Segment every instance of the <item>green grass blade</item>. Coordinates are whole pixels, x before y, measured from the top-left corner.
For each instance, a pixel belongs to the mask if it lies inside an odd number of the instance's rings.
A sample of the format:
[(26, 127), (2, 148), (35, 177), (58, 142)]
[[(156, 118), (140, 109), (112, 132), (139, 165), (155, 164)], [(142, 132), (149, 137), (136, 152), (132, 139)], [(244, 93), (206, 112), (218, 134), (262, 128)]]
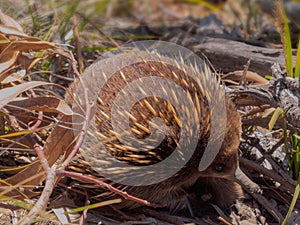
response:
[(298, 173), (298, 179), (296, 187), (294, 193), (293, 198), (291, 203), (287, 214), (282, 224), (283, 225), (287, 224), (289, 218), (293, 210), (299, 195), (300, 187), (300, 177)]
[(295, 72), (294, 76), (295, 78), (299, 78), (300, 76), (300, 39), (299, 37), (297, 49), (296, 59)]
[(300, 136), (296, 134), (293, 134), (292, 139), (292, 145), (293, 157), (294, 171), (293, 171), (295, 175), (296, 179), (298, 179), (297, 175), (299, 174), (300, 170)]
[(75, 0), (71, 1), (66, 10), (64, 13), (64, 16), (61, 28), (60, 29), (60, 35), (63, 36), (66, 31), (66, 27), (70, 24), (72, 24), (71, 20), (75, 13), (77, 9), (80, 2), (80, 0)]
[(284, 147), (286, 152), (286, 156), (288, 160), (289, 168), (291, 168), (291, 155), (289, 151), (289, 146), (288, 142), (289, 144), (287, 129), (287, 124), (286, 119), (285, 117), (283, 121), (283, 125), (284, 141)]
[(76, 208), (71, 210), (67, 212), (66, 213), (66, 214), (82, 212), (82, 211), (90, 209), (94, 209), (100, 207), (106, 206), (108, 205), (120, 203), (123, 200), (119, 199), (111, 199), (113, 200), (109, 200), (102, 202), (93, 204), (81, 207)]
[(283, 5), (281, 1), (278, 1), (275, 3), (276, 7), (276, 13), (278, 18), (277, 19), (279, 22), (279, 26), (280, 31), (281, 39), (283, 45), (285, 56), (286, 66), (287, 74), (291, 77), (293, 77), (293, 71), (292, 52), (292, 47), (290, 33), (288, 22), (288, 19), (284, 10), (284, 9)]

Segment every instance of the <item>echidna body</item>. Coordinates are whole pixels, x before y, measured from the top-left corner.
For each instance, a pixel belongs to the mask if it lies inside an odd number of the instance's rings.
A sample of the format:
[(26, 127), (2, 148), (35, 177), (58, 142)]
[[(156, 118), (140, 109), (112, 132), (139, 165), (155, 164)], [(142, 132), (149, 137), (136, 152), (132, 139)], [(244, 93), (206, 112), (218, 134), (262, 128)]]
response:
[[(238, 150), (241, 127), (240, 117), (232, 102), (226, 96), (225, 101), (227, 119), (224, 140), (218, 154), (208, 168), (203, 171), (199, 171), (199, 164), (207, 145), (211, 129), (211, 110), (208, 102), (209, 94), (198, 82), (209, 83), (207, 79), (212, 79), (210, 72), (206, 69), (202, 71), (197, 69), (190, 65), (184, 66), (182, 61), (165, 57), (157, 56), (157, 60), (143, 59), (126, 66), (120, 65), (111, 65), (119, 69), (108, 78), (99, 92), (95, 117), (97, 130), (96, 134), (108, 153), (116, 159), (127, 165), (145, 167), (159, 163), (168, 158), (175, 150), (182, 135), (189, 137), (198, 136), (197, 142), (192, 155), (184, 166), (177, 171), (176, 163), (165, 165), (166, 170), (174, 169), (174, 174), (170, 177), (157, 183), (148, 185), (123, 185), (112, 182), (113, 185), (135, 196), (156, 204), (164, 205), (168, 208), (173, 209), (186, 204), (190, 191), (196, 187), (202, 189), (209, 187), (215, 203), (221, 206), (228, 206), (235, 199), (241, 195), (241, 189), (233, 180), (235, 171), (238, 166)], [(129, 129), (120, 132), (115, 129), (112, 120), (113, 114), (128, 117)], [(139, 99), (127, 113), (118, 108), (117, 101), (120, 96)], [(185, 97), (176, 95), (176, 90), (172, 89), (164, 90), (166, 83), (156, 83), (156, 78), (172, 82), (183, 90)], [(180, 107), (178, 109), (167, 100), (156, 96), (155, 88), (168, 92), (167, 95), (173, 96), (174, 102), (178, 101)], [(138, 203), (124, 199), (117, 207), (127, 209), (139, 207)], [(188, 118), (198, 118), (198, 124), (189, 123), (184, 125), (179, 114), (183, 111)], [(100, 149), (89, 149), (91, 155), (95, 158), (95, 162), (99, 161), (99, 167), (103, 167), (100, 163), (106, 160), (96, 151)], [(127, 85), (135, 82), (143, 84), (144, 77), (154, 80), (146, 85), (126, 89)], [(164, 132), (164, 138), (157, 145), (157, 140), (151, 140), (151, 137), (157, 137)], [(153, 94), (142, 99), (137, 92), (149, 92)], [(115, 194), (106, 192), (100, 195), (108, 200)], [(118, 173), (121, 177), (123, 172), (116, 168), (110, 168), (111, 173)], [(165, 127), (161, 127), (156, 121), (157, 116), (164, 122)], [(152, 176), (157, 176), (164, 173), (164, 166), (162, 170)], [(181, 154), (183, 158), (187, 149), (181, 148)], [(224, 94), (220, 88), (214, 91), (220, 91), (220, 95)], [(93, 163), (91, 168), (95, 169), (97, 163)], [(92, 70), (86, 74), (95, 75)], [(191, 104), (196, 107), (190, 108), (186, 106)], [(126, 144), (119, 139), (126, 139)], [(187, 72), (193, 73), (195, 79)], [(181, 132), (185, 127), (186, 134)], [(143, 145), (144, 150), (137, 147)], [(125, 138), (130, 134), (132, 138)], [(228, 190), (227, 193), (221, 190)], [(125, 97), (124, 104), (127, 101)]]

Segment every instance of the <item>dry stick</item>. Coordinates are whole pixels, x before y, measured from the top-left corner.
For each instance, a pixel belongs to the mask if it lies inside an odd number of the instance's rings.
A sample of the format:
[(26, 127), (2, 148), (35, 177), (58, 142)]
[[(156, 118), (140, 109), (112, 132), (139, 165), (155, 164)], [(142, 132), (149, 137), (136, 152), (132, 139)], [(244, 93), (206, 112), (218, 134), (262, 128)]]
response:
[(220, 221), (227, 225), (231, 225), (233, 224), (229, 222), (222, 217), (219, 216), (218, 219)]
[(55, 164), (50, 168), (46, 158), (40, 146), (36, 144), (34, 147), (35, 150), (38, 155), (41, 162), (43, 168), (47, 173), (46, 181), (45, 186), (41, 195), (38, 200), (34, 206), (30, 211), (27, 216), (22, 219), (19, 223), (19, 225), (26, 225), (31, 223), (31, 220), (40, 215), (41, 210), (45, 209), (49, 200), (51, 194), (53, 190), (55, 185), (55, 181), (57, 177), (56, 174), (56, 166)]
[[(4, 189), (5, 190), (0, 192), (0, 196), (4, 196), (8, 193), (12, 191), (17, 191), (20, 195), (21, 196), (28, 199), (28, 196), (21, 191), (20, 188), (21, 187), (27, 187), (33, 188), (32, 185), (27, 185), (25, 184), (35, 179), (38, 179), (38, 177), (42, 177), (44, 176), (44, 172), (36, 174), (35, 175), (25, 179), (21, 182), (18, 183), (14, 185), (12, 185), (4, 180), (1, 180), (1, 183), (3, 183), (7, 186), (3, 187), (1, 187), (0, 190)], [(24, 184), (26, 185), (23, 185)]]
[[(273, 170), (278, 172), (284, 179), (295, 186), (296, 186), (296, 182), (290, 178), (289, 174), (288, 174), (281, 169), (279, 165), (275, 162), (271, 156), (259, 143), (260, 142), (253, 142), (253, 143), (258, 150), (260, 151), (264, 158), (265, 159), (270, 163), (273, 168)], [(274, 149), (274, 146), (273, 147)], [(293, 191), (292, 192), (293, 194)]]
[(133, 216), (128, 215), (125, 213), (121, 211), (123, 210), (119, 209), (118, 209), (112, 205), (109, 205), (109, 206), (113, 211), (121, 216), (120, 218), (122, 218), (122, 220), (133, 221), (137, 220), (138, 219)]
[[(282, 221), (283, 221), (283, 217), (279, 211), (274, 207), (273, 207), (267, 199), (263, 196), (261, 194), (255, 193), (247, 188), (244, 187), (244, 188), (249, 194), (253, 196), (253, 198), (265, 208), (279, 223)], [(240, 156), (239, 161), (242, 164), (244, 164), (245, 161), (250, 163), (254, 163), (252, 162), (241, 157)], [(257, 169), (258, 168), (264, 168), (258, 165)]]
[(243, 74), (240, 80), (239, 85), (241, 85), (245, 87), (247, 83), (246, 80), (247, 71), (248, 71), (250, 64), (251, 60), (250, 58), (247, 62), (247, 63), (244, 67)]
[(164, 207), (163, 205), (153, 204), (147, 201), (131, 195), (126, 192), (120, 190), (100, 180), (78, 173), (67, 171), (62, 169), (58, 169), (56, 172), (57, 174), (67, 176), (84, 180), (91, 182), (109, 190), (125, 198), (139, 203), (145, 205), (155, 207)]
[[(37, 153), (40, 160), (43, 168), (47, 173), (46, 181), (45, 186), (41, 195), (37, 202), (34, 206), (30, 211), (27, 217), (20, 221), (20, 225), (25, 225), (30, 223), (31, 219), (39, 215), (41, 210), (45, 208), (49, 200), (51, 194), (54, 188), (55, 183), (57, 176), (56, 166), (55, 164), (50, 168), (47, 160), (44, 154), (39, 145), (35, 145), (34, 148)], [(73, 158), (77, 153), (81, 144), (82, 144), (90, 114), (90, 106), (87, 104), (86, 109), (86, 115), (84, 120), (83, 125), (82, 131), (79, 137), (79, 140), (70, 154), (63, 164), (63, 168), (66, 167)], [(71, 59), (72, 65), (72, 69), (79, 79), (84, 89), (84, 95), (86, 102), (88, 102), (87, 90), (81, 77), (79, 73), (76, 68), (76, 62), (73, 55), (70, 51), (65, 51), (68, 53), (67, 58)]]
[(225, 215), (225, 214), (217, 205), (211, 204), (212, 206), (217, 212), (219, 214), (218, 219), (219, 220), (224, 223), (228, 225), (228, 224), (231, 225), (233, 225), (227, 221), (230, 221), (230, 218), (227, 218), (229, 217)]
[(179, 217), (166, 214), (166, 213), (156, 211), (149, 209), (142, 209), (142, 212), (150, 216), (158, 219), (162, 221), (163, 221), (176, 225), (184, 225), (185, 223)]
[(78, 67), (79, 72), (81, 73), (84, 67), (83, 62), (83, 58), (81, 50), (81, 44), (79, 36), (78, 27), (78, 20), (76, 14), (73, 18), (73, 28), (75, 43), (75, 48), (77, 51)]
[(255, 193), (248, 192), (252, 197), (266, 209), (278, 222), (280, 225), (284, 218), (280, 212), (273, 206), (272, 205), (269, 200), (268, 200), (263, 196), (259, 194)]
[[(38, 119), (34, 125), (29, 129), (33, 130), (37, 130), (41, 124), (43, 120), (43, 113), (44, 112), (40, 111), (38, 113)], [(35, 132), (32, 134), (39, 140), (37, 141), (44, 142), (40, 136)]]
[[(292, 186), (293, 186), (292, 191), (289, 189), (290, 190), (292, 194), (295, 186), (296, 186), (296, 182), (290, 178), (290, 177), (287, 173), (283, 171), (273, 159), (267, 151), (257, 142), (253, 142), (253, 143), (258, 150), (260, 151), (263, 156), (263, 158), (267, 160), (271, 165), (273, 169), (273, 171), (277, 171), (281, 176), (283, 180), (285, 180), (284, 184), (288, 183), (289, 184), (290, 184), (289, 188)], [(275, 147), (277, 146), (273, 146), (273, 148)]]
[[(9, 118), (11, 127), (13, 127), (16, 131), (20, 131), (20, 127), (21, 127), (15, 116), (10, 115), (10, 113), (7, 109), (3, 108), (2, 107), (2, 112), (6, 113), (6, 114), (8, 117)], [(22, 136), (18, 138), (14, 141), (11, 140), (11, 144), (9, 144), (6, 149), (0, 152), (0, 156), (6, 153), (8, 148), (9, 148), (14, 145), (21, 139), (24, 137)]]
[(39, 127), (41, 124), (43, 120), (43, 113), (44, 112), (40, 111), (38, 113), (38, 119), (34, 125), (29, 129), (34, 130), (38, 128), (39, 128)]
[(276, 149), (277, 150), (284, 142), (284, 137), (283, 137), (270, 149), (267, 153), (270, 155), (272, 155)]
[(86, 110), (82, 128), (79, 136), (75, 146), (73, 148), (71, 152), (62, 164), (62, 168), (64, 168), (68, 166), (72, 160), (76, 155), (78, 153), (79, 149), (83, 142), (88, 126), (88, 122), (90, 119), (91, 111), (91, 107), (89, 104), (88, 94), (88, 90), (84, 83), (82, 78), (77, 69), (77, 65), (73, 55), (71, 52), (66, 50), (69, 54), (65, 56), (70, 59), (72, 63), (72, 68), (77, 77), (78, 77), (79, 81), (83, 88), (85, 101), (86, 103)]
[[(87, 217), (87, 213), (88, 209), (84, 209), (81, 216), (79, 221), (79, 225), (84, 225), (85, 223), (85, 221)], [(86, 200), (85, 204), (86, 206), (90, 204), (90, 201), (88, 200)]]
[(264, 156), (263, 157), (270, 163), (273, 168), (273, 170), (278, 172), (281, 175), (285, 181), (294, 186), (293, 191), (290, 192), (293, 193), (294, 193), (294, 189), (296, 185), (296, 181), (293, 180), (289, 175), (289, 174), (284, 171), (280, 167), (274, 160), (271, 156), (266, 153), (262, 155)]
[(256, 171), (261, 174), (268, 177), (281, 184), (281, 185), (282, 186), (278, 187), (284, 191), (288, 191), (292, 193), (293, 193), (295, 187), (290, 181), (283, 178), (276, 173), (263, 167), (256, 163), (242, 157), (239, 157), (239, 160), (240, 164), (246, 167)]

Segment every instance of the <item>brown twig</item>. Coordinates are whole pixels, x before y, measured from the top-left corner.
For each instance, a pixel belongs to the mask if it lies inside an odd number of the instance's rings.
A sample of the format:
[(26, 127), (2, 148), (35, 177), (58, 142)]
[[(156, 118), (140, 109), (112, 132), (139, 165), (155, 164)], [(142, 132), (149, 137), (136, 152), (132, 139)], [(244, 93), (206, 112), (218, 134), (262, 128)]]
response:
[(253, 198), (265, 208), (278, 222), (278, 224), (281, 224), (282, 220), (283, 222), (283, 217), (281, 213), (273, 206), (272, 205), (265, 197), (259, 194), (255, 193), (248, 192), (251, 194)]
[(251, 60), (250, 58), (247, 62), (247, 63), (244, 67), (243, 74), (240, 80), (239, 85), (241, 85), (245, 87), (247, 83), (246, 78), (247, 72), (249, 68)]
[(268, 177), (281, 184), (280, 189), (293, 193), (295, 186), (289, 182), (290, 181), (283, 178), (273, 171), (271, 170), (269, 170), (256, 163), (242, 157), (239, 157), (239, 161), (241, 165), (251, 169), (251, 170), (255, 170), (255, 171)]
[(78, 29), (78, 19), (76, 15), (73, 18), (73, 28), (75, 43), (75, 47), (77, 54), (78, 65), (78, 69), (80, 73), (83, 71), (84, 66), (83, 62), (83, 58), (81, 50), (81, 44)]
[(87, 130), (88, 125), (88, 121), (90, 120), (91, 111), (91, 107), (89, 104), (88, 94), (88, 90), (83, 80), (81, 75), (78, 71), (77, 68), (77, 64), (72, 52), (71, 52), (67, 50), (63, 50), (63, 51), (59, 53), (70, 60), (73, 71), (78, 79), (79, 79), (79, 83), (83, 86), (82, 87), (84, 94), (84, 99), (86, 103), (85, 113), (83, 123), (80, 134), (77, 140), (75, 145), (70, 153), (67, 157), (62, 164), (62, 168), (64, 168), (68, 166), (74, 157), (75, 157), (79, 150), (79, 148), (82, 144), (84, 139), (85, 134)]
[(38, 200), (34, 206), (30, 211), (27, 216), (22, 218), (22, 220), (18, 223), (21, 225), (25, 225), (30, 223), (30, 221), (40, 215), (41, 211), (46, 208), (47, 205), (51, 194), (54, 188), (55, 182), (57, 177), (55, 172), (56, 170), (56, 165), (54, 165), (50, 168), (43, 152), (40, 147), (41, 146), (35, 145), (34, 148), (41, 162), (43, 168), (47, 173), (46, 182), (43, 191)]
[(161, 205), (159, 205), (151, 203), (147, 201), (131, 195), (126, 192), (120, 190), (100, 180), (81, 174), (64, 170), (63, 169), (59, 169), (56, 171), (57, 175), (62, 175), (71, 177), (88, 181), (98, 185), (111, 191), (125, 198), (147, 206), (156, 207), (164, 207)]

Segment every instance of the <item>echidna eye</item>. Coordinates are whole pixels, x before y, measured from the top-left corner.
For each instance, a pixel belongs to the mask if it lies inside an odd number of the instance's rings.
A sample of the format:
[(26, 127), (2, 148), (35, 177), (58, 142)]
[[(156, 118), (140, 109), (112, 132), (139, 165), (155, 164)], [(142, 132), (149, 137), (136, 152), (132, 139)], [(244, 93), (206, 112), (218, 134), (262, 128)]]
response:
[(215, 166), (215, 170), (218, 172), (222, 172), (223, 171), (225, 166), (222, 164), (218, 164)]

